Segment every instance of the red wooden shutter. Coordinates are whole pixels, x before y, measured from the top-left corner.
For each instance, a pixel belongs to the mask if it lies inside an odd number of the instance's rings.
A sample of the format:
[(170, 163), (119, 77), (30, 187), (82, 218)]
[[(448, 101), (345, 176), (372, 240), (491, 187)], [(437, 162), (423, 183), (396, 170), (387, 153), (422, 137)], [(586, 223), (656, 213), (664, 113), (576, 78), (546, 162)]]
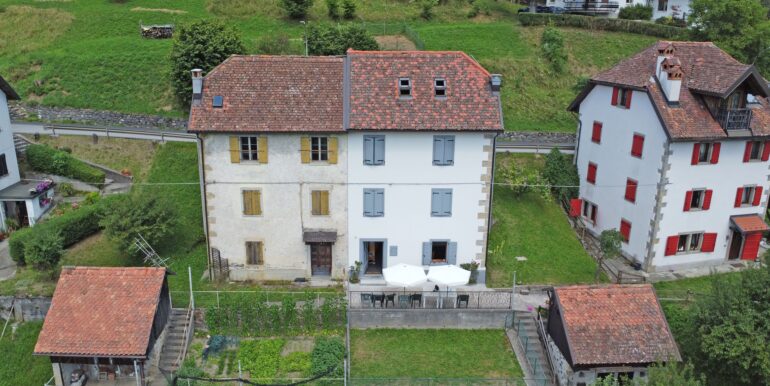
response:
[(703, 238), (701, 249), (701, 252), (712, 252), (715, 250), (715, 246), (717, 237), (717, 233), (704, 233)]
[(705, 193), (705, 195), (702, 207), (703, 210), (708, 210), (710, 207), (711, 200), (713, 192), (712, 190), (706, 190)]
[(597, 165), (592, 163), (589, 163), (587, 177), (587, 181), (593, 184), (595, 184), (596, 181)]
[(665, 251), (665, 256), (675, 255), (677, 251), (679, 240), (679, 236), (678, 235), (674, 236), (668, 236)]
[(700, 143), (695, 143), (693, 146), (693, 151), (691, 159), (691, 164), (694, 165), (698, 164), (699, 157)]
[(736, 208), (741, 206), (741, 204), (743, 193), (743, 187), (742, 187), (737, 188), (737, 190), (734, 205)]
[(720, 155), (721, 143), (717, 142), (712, 145), (712, 153), (710, 161), (711, 164), (716, 164), (718, 163), (719, 155)]
[(625, 199), (631, 202), (635, 202), (635, 199), (637, 190), (638, 182), (634, 180), (630, 179), (627, 179), (627, 181), (625, 193)]
[(571, 217), (578, 217), (581, 213), (582, 204), (582, 200), (578, 198), (576, 198), (570, 200), (570, 211), (569, 213)]
[(629, 89), (626, 89), (625, 92), (626, 96), (625, 103), (625, 107), (630, 110), (632, 97), (633, 93), (633, 90)]
[(623, 220), (621, 220), (620, 227), (620, 233), (623, 238), (625, 242), (628, 242), (630, 237), (631, 224), (627, 221)]
[(752, 145), (751, 141), (747, 141), (746, 144), (743, 158), (743, 162), (748, 162), (750, 158), (750, 156), (752, 149)]
[(753, 206), (757, 206), (760, 205), (763, 189), (761, 186), (756, 186), (754, 190), (753, 205)]
[(600, 122), (594, 122), (593, 125), (592, 137), (592, 141), (596, 143), (600, 143), (601, 141), (602, 127), (604, 125)]
[(683, 209), (685, 212), (690, 210), (691, 208), (691, 202), (693, 194), (693, 192), (691, 191), (687, 191), (685, 196), (684, 209)]
[(741, 254), (741, 259), (746, 260), (754, 260), (757, 258), (759, 247), (760, 242), (762, 237), (762, 233), (753, 233), (745, 236), (745, 239), (742, 253)]
[(770, 158), (770, 141), (765, 141), (763, 145), (763, 150), (761, 158), (762, 161), (768, 161)]
[(619, 87), (613, 87), (613, 90), (611, 103), (613, 106), (617, 106), (618, 102)]
[(632, 144), (631, 154), (636, 157), (640, 157), (642, 156), (644, 141), (644, 137), (640, 135), (636, 134), (634, 134)]

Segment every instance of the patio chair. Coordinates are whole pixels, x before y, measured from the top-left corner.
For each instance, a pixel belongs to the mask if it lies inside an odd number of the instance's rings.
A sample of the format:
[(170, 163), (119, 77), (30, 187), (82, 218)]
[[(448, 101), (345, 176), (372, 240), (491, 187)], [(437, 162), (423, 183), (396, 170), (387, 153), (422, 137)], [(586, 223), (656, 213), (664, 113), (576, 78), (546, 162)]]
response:
[(389, 295), (385, 295), (385, 303), (384, 307), (387, 308), (387, 306), (389, 303), (393, 305), (394, 308), (395, 306), (395, 298), (396, 294), (387, 294)]
[(398, 300), (399, 308), (408, 308), (410, 304), (411, 296), (409, 295), (398, 295)]
[(373, 295), (370, 293), (362, 293), (360, 294), (361, 298), (361, 306), (364, 307), (373, 307), (374, 305)]
[(376, 294), (372, 295), (372, 300), (373, 306), (377, 307), (376, 306), (379, 301), (379, 303), (380, 307), (384, 307), (385, 295), (383, 294)]
[[(456, 308), (468, 308), (469, 300), (469, 294), (457, 294)], [(465, 303), (465, 307), (461, 307), (461, 304)]]
[(413, 309), (414, 307), (414, 303), (417, 302), (418, 308), (422, 306), (422, 294), (412, 294), (410, 297), (411, 301), (411, 305)]

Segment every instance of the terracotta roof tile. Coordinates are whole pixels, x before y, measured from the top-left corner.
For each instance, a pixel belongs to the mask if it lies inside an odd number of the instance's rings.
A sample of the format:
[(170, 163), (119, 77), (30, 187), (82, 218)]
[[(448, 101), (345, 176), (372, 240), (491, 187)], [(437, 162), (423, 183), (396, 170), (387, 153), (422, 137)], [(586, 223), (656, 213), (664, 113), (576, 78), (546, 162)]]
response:
[(651, 284), (637, 285), (576, 286), (555, 288), (555, 293), (558, 304), (561, 308), (569, 347), (572, 354), (573, 365), (601, 365), (650, 363), (671, 358), (682, 359)]
[[(395, 51), (369, 52), (349, 50), (348, 54), (350, 61), (350, 129), (377, 130), (503, 130), (499, 98), (490, 91), (490, 74), (474, 60), (462, 52), (422, 51)], [(412, 99), (400, 99), (398, 93), (398, 81), (401, 76), (410, 78), (412, 85)], [(434, 93), (434, 81), (438, 77), (446, 80), (446, 98), (435, 98)]]
[(146, 355), (154, 317), (166, 272), (165, 268), (101, 268), (77, 267), (63, 269), (34, 351), (35, 355), (92, 356), (117, 356), (142, 357)]
[(764, 232), (770, 230), (770, 229), (761, 216), (754, 214), (752, 215), (748, 215), (732, 216), (731, 220), (741, 231), (745, 233), (754, 232)]

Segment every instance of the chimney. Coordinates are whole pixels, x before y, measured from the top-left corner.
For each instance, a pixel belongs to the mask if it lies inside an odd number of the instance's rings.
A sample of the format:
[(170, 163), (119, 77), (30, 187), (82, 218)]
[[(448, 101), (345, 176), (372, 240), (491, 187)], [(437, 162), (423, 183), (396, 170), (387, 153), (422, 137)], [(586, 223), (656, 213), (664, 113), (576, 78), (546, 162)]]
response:
[(502, 75), (500, 74), (491, 74), (490, 77), (491, 77), (490, 81), (491, 91), (494, 93), (499, 93), (501, 88), (502, 80)]
[(681, 62), (676, 58), (672, 56), (669, 56), (662, 61), (660, 65), (660, 75), (658, 78), (662, 89), (669, 103), (677, 103), (679, 102), (683, 73), (681, 67)]
[(202, 97), (203, 77), (203, 70), (198, 69), (191, 70), (192, 77), (193, 105), (199, 105), (201, 101)]
[(664, 60), (668, 57), (674, 55), (674, 47), (672, 43), (667, 41), (662, 41), (658, 43), (657, 48), (658, 54), (656, 64), (656, 70), (655, 74), (659, 79), (662, 78), (661, 73), (661, 65)]

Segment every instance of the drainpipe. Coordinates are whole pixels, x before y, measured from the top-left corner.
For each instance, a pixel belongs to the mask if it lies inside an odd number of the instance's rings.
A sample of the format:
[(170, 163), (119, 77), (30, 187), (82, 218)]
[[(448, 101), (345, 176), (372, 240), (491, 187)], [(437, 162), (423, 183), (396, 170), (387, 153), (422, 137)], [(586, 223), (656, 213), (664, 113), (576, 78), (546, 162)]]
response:
[(579, 146), (579, 141), (581, 136), (582, 128), (582, 120), (580, 119), (580, 115), (579, 113), (575, 115), (577, 115), (578, 121), (577, 135), (576, 137), (574, 151), (573, 164), (576, 165), (578, 164)]
[(488, 210), (487, 219), (486, 241), (485, 252), (485, 257), (484, 266), (486, 270), (486, 263), (488, 258), (489, 250), (490, 237), (492, 222), (492, 205), (494, 193), (494, 184), (496, 153), (496, 142), (498, 137), (501, 133), (496, 133), (492, 141), (492, 165), (491, 174), (489, 184), (490, 191), (489, 194), (489, 201), (487, 205), (487, 212)]
[(208, 264), (209, 280), (214, 280), (213, 276), (211, 256), (210, 248), (208, 214), (206, 194), (205, 171), (204, 165), (205, 161), (203, 149), (203, 139), (200, 135), (196, 133), (196, 143), (198, 155), (198, 163), (199, 179), (201, 198), (202, 212), (201, 210), (203, 225), (204, 235), (206, 246), (206, 251)]

